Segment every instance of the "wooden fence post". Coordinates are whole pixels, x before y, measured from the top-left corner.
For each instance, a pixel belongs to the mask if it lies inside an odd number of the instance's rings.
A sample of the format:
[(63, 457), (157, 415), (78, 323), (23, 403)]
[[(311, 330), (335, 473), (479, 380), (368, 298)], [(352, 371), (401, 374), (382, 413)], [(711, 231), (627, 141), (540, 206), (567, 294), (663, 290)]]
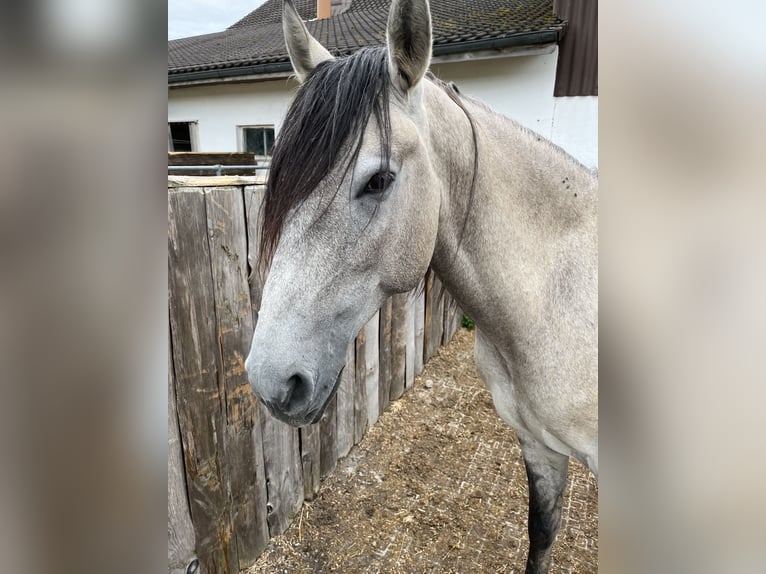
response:
[(279, 421), (264, 410), (261, 418), (264, 449), (264, 459), (267, 481), (267, 518), (271, 537), (284, 533), (301, 506), (304, 496), (298, 429)]
[(431, 358), (437, 351), (442, 341), (443, 321), (443, 291), (441, 282), (431, 269), (428, 276), (426, 286), (426, 306), (425, 321), (424, 362)]
[(367, 402), (368, 409), (367, 413), (368, 427), (376, 423), (380, 413), (379, 402), (379, 390), (378, 386), (379, 382), (379, 321), (380, 315), (379, 310), (367, 323), (364, 328), (365, 332), (365, 382)]
[(171, 343), (169, 339), (168, 344), (168, 479), (168, 570), (169, 574), (186, 574), (186, 570), (191, 561), (195, 559), (195, 537), (189, 509), (186, 488), (176, 406), (175, 383), (173, 373)]
[(415, 304), (415, 374), (419, 375), (422, 373), (424, 366), (423, 360), (424, 356), (424, 333), (425, 311), (425, 276), (416, 289), (417, 298)]
[(233, 528), (223, 467), (220, 463), (225, 459), (224, 434), (223, 390), (219, 385), (220, 364), (216, 353), (219, 343), (216, 333), (215, 308), (204, 196), (201, 189), (181, 188), (168, 194), (169, 212), (168, 238), (170, 319), (179, 424), (183, 447), (190, 507), (197, 543), (197, 554), (205, 571), (212, 574), (227, 573), (231, 565), (238, 565), (237, 550), (233, 540)]
[(255, 561), (267, 544), (269, 536), (266, 515), (267, 500), (262, 440), (259, 418), (259, 406), (250, 386), (244, 364), (253, 334), (253, 322), (248, 282), (246, 215), (241, 188), (227, 187), (223, 188), (205, 188), (207, 223), (216, 311), (217, 345), (222, 367), (221, 378), (225, 395), (223, 419), (226, 457), (222, 462), (227, 478), (226, 484), (233, 522), (233, 541), (237, 549), (240, 570), (247, 568)]
[(245, 186), (244, 191), (244, 198), (247, 226), (247, 244), (248, 254), (247, 258), (249, 270), (248, 280), (250, 287), (250, 295), (254, 326), (257, 322), (258, 312), (260, 307), (264, 277), (260, 277), (258, 266), (258, 244), (260, 236), (259, 219), (260, 221), (261, 206), (265, 193), (265, 186)]
[(339, 457), (337, 441), (337, 411), (338, 395), (336, 391), (336, 395), (330, 401), (320, 422), (320, 475), (323, 477), (330, 473), (336, 466), (337, 461)]
[(356, 351), (354, 391), (354, 444), (358, 444), (366, 431), (368, 411), (366, 392), (366, 356), (365, 352), (366, 338), (366, 329), (364, 326), (356, 337)]
[(355, 397), (356, 359), (356, 341), (352, 340), (347, 350), (346, 357), (346, 365), (341, 376), (341, 381), (337, 395), (336, 425), (337, 433), (337, 452), (339, 458), (346, 457), (354, 443), (355, 429), (354, 409)]
[(319, 425), (316, 424), (300, 427), (300, 446), (302, 467), (303, 489), (303, 496), (305, 500), (313, 500), (319, 490), (320, 482), (320, 459), (321, 440)]
[(405, 366), (405, 388), (410, 389), (414, 384), (416, 365), (415, 353), (416, 347), (416, 336), (415, 299), (415, 291), (407, 293), (407, 300), (405, 310), (405, 323), (406, 327), (405, 348)]
[(407, 312), (406, 308), (408, 299), (407, 293), (393, 295), (392, 310), (392, 331), (391, 354), (391, 377), (390, 400), (397, 400), (402, 396), (405, 387), (406, 373), (407, 331)]
[(390, 296), (381, 308), (380, 313), (379, 346), (379, 413), (382, 414), (388, 406), (390, 399), (390, 395), (392, 372), (392, 314), (393, 302)]
[(459, 307), (456, 300), (445, 290), (444, 307), (444, 318), (443, 337), (442, 344), (447, 345), (460, 327), (462, 320), (462, 311)]

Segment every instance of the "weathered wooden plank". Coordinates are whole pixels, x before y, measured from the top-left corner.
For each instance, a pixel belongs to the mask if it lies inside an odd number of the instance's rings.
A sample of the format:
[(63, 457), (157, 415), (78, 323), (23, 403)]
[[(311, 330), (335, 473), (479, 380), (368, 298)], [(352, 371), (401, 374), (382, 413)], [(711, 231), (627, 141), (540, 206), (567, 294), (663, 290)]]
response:
[(168, 189), (179, 188), (207, 187), (216, 186), (238, 186), (265, 185), (267, 180), (265, 170), (254, 176), (232, 176), (228, 175), (222, 176), (168, 176)]
[(461, 327), (462, 325), (462, 320), (463, 312), (462, 308), (456, 300), (454, 300), (454, 307), (452, 317), (452, 324), (451, 335), (450, 339), (452, 339)]
[(444, 326), (443, 319), (445, 302), (446, 290), (438, 275), (435, 275), (434, 282), (434, 293), (437, 298), (437, 313), (433, 316), (435, 323), (435, 329), (437, 333), (437, 338), (435, 342), (434, 354), (437, 352), (442, 343)]
[(366, 432), (368, 411), (366, 392), (366, 356), (365, 352), (366, 336), (366, 329), (364, 326), (356, 337), (355, 372), (354, 391), (354, 444), (358, 443)]
[[(263, 454), (267, 489), (267, 520), (271, 537), (280, 534), (287, 528), (303, 502), (303, 473), (298, 430), (272, 417), (265, 408), (260, 408), (263, 445)], [(247, 221), (248, 254), (250, 293), (254, 324), (257, 325), (257, 315), (260, 304), (263, 283), (265, 279), (256, 270), (260, 209), (265, 190), (264, 186), (249, 186), (244, 189), (244, 199)]]
[(462, 310), (459, 305), (456, 299), (455, 300), (453, 296), (452, 301), (451, 317), (450, 334), (450, 340), (454, 337), (461, 325), (462, 317)]
[(374, 316), (369, 320), (365, 326), (365, 382), (368, 411), (367, 418), (370, 426), (376, 423), (380, 414), (379, 399), (379, 390), (378, 386), (379, 380), (379, 312), (376, 312)]
[(439, 345), (445, 345), (448, 341), (448, 334), (449, 320), (448, 316), (450, 303), (450, 297), (449, 293), (445, 291), (442, 297), (442, 315), (441, 319), (442, 323), (442, 337)]
[(415, 303), (415, 374), (419, 375), (422, 373), (424, 366), (423, 360), (425, 311), (425, 278), (423, 278), (416, 289), (416, 293), (417, 297)]
[(450, 293), (445, 290), (443, 297), (443, 305), (442, 328), (442, 338), (441, 345), (446, 345), (449, 341), (451, 337), (450, 333), (451, 325), (451, 317), (452, 299)]
[(388, 406), (390, 399), (392, 358), (391, 353), (392, 329), (392, 313), (393, 303), (390, 296), (381, 308), (380, 313), (379, 348), (379, 391), (378, 395), (380, 413), (382, 414)]
[(396, 400), (400, 398), (404, 392), (406, 375), (406, 353), (407, 331), (407, 311), (408, 293), (393, 295), (392, 309), (391, 376), (390, 401)]
[(341, 376), (341, 381), (337, 394), (336, 421), (337, 445), (337, 452), (338, 458), (346, 457), (354, 443), (355, 428), (354, 407), (356, 369), (355, 365), (356, 343), (353, 339), (348, 347), (346, 355), (346, 365)]
[(447, 305), (447, 301), (445, 298), (445, 322), (443, 340), (443, 345), (449, 343), (454, 335), (455, 331), (455, 319), (457, 307), (457, 302), (450, 294), (448, 300), (450, 305)]
[[(238, 165), (256, 165), (255, 154), (247, 152), (168, 152), (168, 166), (189, 166)], [(169, 175), (206, 176), (215, 176), (216, 172), (212, 170), (187, 170), (179, 171), (168, 169)], [(255, 169), (226, 169), (224, 172), (230, 175), (255, 175)]]
[(319, 424), (313, 424), (299, 428), (303, 483), (303, 496), (305, 500), (313, 500), (319, 490), (320, 482), (320, 460), (321, 438)]
[(227, 165), (256, 165), (255, 154), (251, 152), (168, 152), (168, 166), (175, 166), (214, 165), (216, 164)]
[(263, 416), (261, 417), (264, 451), (264, 459), (267, 481), (267, 520), (271, 537), (278, 535), (285, 531), (300, 508), (304, 499), (301, 458), (300, 460), (299, 430), (284, 423), (271, 416), (266, 409), (262, 409)]
[(430, 312), (427, 342), (427, 350), (426, 357), (431, 358), (437, 351), (442, 341), (443, 324), (444, 290), (441, 282), (436, 274), (432, 272), (432, 280), (429, 295), (431, 312)]
[(457, 301), (454, 301), (455, 305), (452, 314), (452, 321), (450, 335), (450, 340), (452, 340), (460, 328), (462, 320), (462, 309), (457, 303)]
[(170, 319), (179, 425), (183, 448), (190, 508), (197, 544), (196, 552), (205, 571), (213, 574), (228, 572), (230, 565), (238, 565), (236, 545), (232, 544), (233, 528), (221, 461), (225, 458), (224, 435), (220, 430), (224, 427), (223, 394), (219, 384), (220, 365), (216, 352), (218, 345), (215, 321), (215, 307), (204, 195), (201, 189), (181, 189), (168, 193), (169, 213), (168, 231), (169, 295)]
[(443, 344), (445, 345), (450, 342), (460, 327), (462, 320), (462, 310), (455, 299), (447, 291), (445, 294), (445, 307), (444, 312), (445, 314), (444, 323)]
[(263, 283), (265, 278), (260, 275), (257, 268), (258, 246), (260, 235), (260, 212), (263, 199), (265, 195), (265, 186), (257, 185), (244, 187), (244, 200), (246, 212), (248, 252), (248, 280), (250, 287), (250, 296), (254, 320), (254, 324), (257, 324), (258, 311), (260, 306)]
[(429, 268), (426, 273), (425, 280), (425, 293), (424, 322), (424, 334), (423, 357), (423, 362), (425, 365), (430, 357), (429, 353), (430, 343), (432, 336), (432, 320), (431, 316), (433, 312), (432, 303), (432, 296), (434, 276), (433, 271)]
[(176, 407), (175, 385), (172, 360), (172, 346), (169, 339), (168, 350), (168, 506), (168, 574), (186, 574), (187, 567), (195, 558), (195, 537), (189, 509), (184, 472), (182, 452)]
[(244, 364), (252, 338), (253, 324), (248, 282), (246, 223), (242, 189), (237, 187), (205, 189), (208, 239), (210, 248), (215, 302), (218, 349), (223, 369), (221, 375), (225, 395), (223, 429), (226, 455), (222, 462), (226, 478), (226, 485), (231, 511), (240, 570), (247, 568), (254, 562), (266, 546), (269, 538), (266, 511), (267, 498), (260, 424), (258, 420), (258, 405), (250, 386)]
[(414, 291), (409, 293), (408, 300), (406, 306), (406, 362), (405, 385), (405, 389), (410, 389), (414, 384), (416, 364), (415, 356), (416, 342), (416, 336), (415, 302)]
[(338, 396), (336, 392), (336, 396), (331, 399), (320, 421), (320, 441), (321, 445), (320, 454), (320, 475), (323, 477), (335, 469), (338, 458), (337, 435), (337, 406)]

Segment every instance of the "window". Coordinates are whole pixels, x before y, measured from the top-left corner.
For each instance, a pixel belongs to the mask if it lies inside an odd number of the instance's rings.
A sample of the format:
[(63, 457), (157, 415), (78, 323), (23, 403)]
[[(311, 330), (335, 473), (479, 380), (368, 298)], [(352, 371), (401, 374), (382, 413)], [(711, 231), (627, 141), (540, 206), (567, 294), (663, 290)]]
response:
[(271, 156), (272, 150), (274, 144), (275, 134), (273, 126), (240, 126), (240, 147), (241, 151), (254, 153), (256, 157), (263, 158), (267, 158)]
[(197, 122), (168, 122), (168, 151), (180, 152), (187, 151), (187, 152), (196, 151), (196, 126)]

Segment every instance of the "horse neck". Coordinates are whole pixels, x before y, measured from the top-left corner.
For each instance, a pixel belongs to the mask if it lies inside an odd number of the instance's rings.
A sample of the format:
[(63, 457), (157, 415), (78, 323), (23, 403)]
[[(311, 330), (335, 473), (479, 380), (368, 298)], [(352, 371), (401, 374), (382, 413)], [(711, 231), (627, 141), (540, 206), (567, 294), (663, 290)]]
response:
[(552, 144), (509, 119), (461, 96), (461, 100), (474, 122), (478, 155), (474, 193), (469, 205), (470, 190), (474, 167), (474, 150), (471, 126), (466, 114), (438, 84), (428, 83), (426, 100), (433, 169), (443, 182), (437, 240), (432, 265), (450, 291), (483, 330), (491, 331), (496, 324), (502, 330), (514, 326), (524, 329), (545, 301), (557, 274), (567, 274), (567, 281), (588, 283), (589, 272), (594, 278), (597, 262), (597, 239), (596, 219), (597, 205), (596, 180), (589, 171)]

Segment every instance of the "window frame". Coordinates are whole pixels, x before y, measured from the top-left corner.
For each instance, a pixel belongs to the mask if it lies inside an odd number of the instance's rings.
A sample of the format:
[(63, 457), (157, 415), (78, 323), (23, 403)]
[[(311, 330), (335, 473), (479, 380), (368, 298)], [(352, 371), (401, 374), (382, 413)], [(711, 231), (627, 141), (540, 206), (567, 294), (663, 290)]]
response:
[(168, 152), (183, 153), (191, 153), (184, 151), (178, 151), (170, 148), (173, 148), (172, 140), (172, 136), (170, 124), (188, 124), (189, 126), (190, 141), (191, 147), (191, 152), (199, 152), (198, 121), (199, 120), (168, 120), (167, 124), (168, 136)]
[[(248, 153), (245, 144), (245, 129), (271, 129), (274, 133), (274, 137), (276, 140), (276, 129), (274, 124), (246, 124), (246, 125), (237, 125), (238, 137), (238, 151), (242, 153)], [(271, 155), (255, 155), (255, 160), (266, 161), (271, 161)], [(266, 142), (264, 140), (264, 148)]]

